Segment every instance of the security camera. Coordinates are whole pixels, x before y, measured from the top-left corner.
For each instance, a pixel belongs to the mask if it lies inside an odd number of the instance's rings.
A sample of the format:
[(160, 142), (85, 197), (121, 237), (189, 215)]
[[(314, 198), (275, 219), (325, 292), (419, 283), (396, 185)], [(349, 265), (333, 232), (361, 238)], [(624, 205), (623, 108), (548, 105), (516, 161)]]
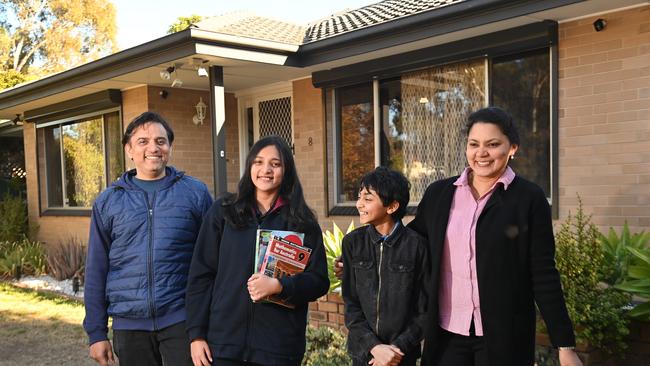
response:
[(593, 26), (596, 32), (600, 32), (601, 31), (605, 28), (607, 24), (606, 20), (602, 19), (603, 18), (598, 18), (597, 20), (593, 22)]

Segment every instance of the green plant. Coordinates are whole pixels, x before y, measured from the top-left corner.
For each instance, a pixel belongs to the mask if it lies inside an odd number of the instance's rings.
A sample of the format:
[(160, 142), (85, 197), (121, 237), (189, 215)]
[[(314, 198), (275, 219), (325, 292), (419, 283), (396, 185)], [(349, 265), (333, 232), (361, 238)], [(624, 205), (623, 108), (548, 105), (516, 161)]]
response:
[(45, 254), (42, 244), (38, 242), (33, 242), (24, 237), (22, 240), (13, 242), (0, 242), (0, 274), (6, 276), (12, 276), (17, 279), (24, 275), (38, 275), (46, 273)]
[(601, 269), (605, 261), (603, 250), (598, 240), (600, 233), (591, 220), (591, 216), (585, 214), (582, 207), (580, 199), (576, 216), (569, 215), (556, 235), (556, 263), (560, 274), (569, 314), (574, 324), (578, 341), (599, 348), (608, 353), (615, 353), (627, 348), (624, 339), (629, 332), (625, 315), (624, 306), (630, 301), (630, 296), (611, 287), (602, 284), (602, 273)]
[(342, 242), (344, 235), (356, 229), (355, 228), (353, 220), (348, 227), (346, 233), (344, 234), (337, 225), (333, 222), (333, 231), (326, 230), (323, 234), (323, 239), (325, 247), (328, 264), (328, 274), (330, 282), (330, 287), (329, 291), (332, 292), (337, 291), (341, 286), (341, 281), (334, 275), (334, 266), (337, 258), (339, 258), (342, 254)]
[(31, 241), (26, 238), (24, 238), (20, 245), (22, 246), (24, 258), (23, 271), (24, 274), (41, 275), (47, 273), (47, 260), (44, 246), (39, 242), (35, 241)]
[(3, 255), (0, 259), (0, 273), (4, 276), (9, 276), (19, 280), (22, 275), (23, 255), (22, 249), (18, 246), (6, 246), (5, 252), (3, 250)]
[(317, 327), (308, 327), (306, 334), (307, 343), (305, 356), (302, 362), (302, 366), (342, 366), (351, 364), (351, 360), (346, 352), (346, 338), (344, 334), (337, 330), (323, 326)]
[(56, 245), (48, 246), (47, 257), (47, 261), (50, 273), (56, 280), (63, 280), (71, 278), (76, 275), (80, 275), (81, 270), (85, 267), (86, 247), (77, 237), (71, 237), (66, 240), (60, 242)]
[(28, 225), (26, 202), (20, 196), (16, 196), (9, 193), (5, 193), (0, 204), (0, 241), (7, 241), (12, 242), (21, 240), (27, 233)]
[(647, 248), (639, 249), (641, 248), (627, 247), (628, 252), (632, 254), (638, 264), (633, 264), (628, 267), (628, 276), (625, 281), (614, 286), (618, 289), (638, 295), (646, 300), (645, 302), (635, 306), (628, 314), (630, 317), (648, 322), (650, 322), (650, 254)]
[(610, 285), (614, 285), (619, 284), (628, 278), (628, 273), (629, 267), (637, 265), (641, 263), (640, 257), (634, 255), (630, 248), (650, 256), (650, 248), (647, 247), (650, 240), (650, 233), (643, 232), (631, 234), (627, 222), (626, 222), (619, 237), (613, 228), (610, 228), (607, 236), (599, 235), (599, 241), (603, 250), (604, 260), (604, 264), (602, 268), (603, 280)]

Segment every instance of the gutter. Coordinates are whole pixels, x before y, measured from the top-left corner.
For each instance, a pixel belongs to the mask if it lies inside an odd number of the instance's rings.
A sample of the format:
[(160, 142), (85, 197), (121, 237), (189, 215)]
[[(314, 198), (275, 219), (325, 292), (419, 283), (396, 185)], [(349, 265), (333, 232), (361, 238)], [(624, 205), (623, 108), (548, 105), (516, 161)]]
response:
[(299, 49), (296, 62), (305, 67), (375, 51), (399, 45), (496, 22), (554, 8), (586, 1), (584, 0), (551, 0), (541, 1), (519, 0), (470, 0), (431, 11), (427, 11), (357, 30), (334, 36), (302, 45)]
[(56, 74), (0, 92), (0, 110), (90, 84), (148, 67), (171, 61), (177, 58), (179, 54), (186, 54), (195, 48), (189, 31), (185, 30), (142, 44)]
[(26, 84), (18, 85), (12, 88), (0, 92), (0, 110), (8, 108), (98, 82), (120, 76), (125, 74), (197, 54), (197, 46), (201, 40), (213, 44), (225, 44), (225, 47), (234, 49), (258, 51), (265, 53), (286, 55), (297, 51), (299, 46), (279, 42), (267, 41), (216, 33), (197, 29), (189, 28), (116, 53), (68, 70)]

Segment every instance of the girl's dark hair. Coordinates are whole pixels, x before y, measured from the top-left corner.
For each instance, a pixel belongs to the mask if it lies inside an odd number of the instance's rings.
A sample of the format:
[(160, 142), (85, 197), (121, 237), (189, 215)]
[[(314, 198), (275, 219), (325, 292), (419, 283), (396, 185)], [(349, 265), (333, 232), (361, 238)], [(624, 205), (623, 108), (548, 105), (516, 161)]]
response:
[(162, 125), (165, 130), (167, 134), (169, 145), (171, 146), (174, 140), (174, 133), (172, 129), (168, 123), (160, 114), (153, 112), (145, 112), (140, 115), (134, 118), (129, 124), (126, 129), (122, 138), (122, 143), (125, 147), (130, 141), (130, 139), (135, 129), (148, 123), (158, 123)]
[(373, 189), (380, 198), (384, 207), (395, 201), (399, 202), (399, 206), (397, 210), (391, 214), (393, 220), (397, 221), (403, 218), (406, 213), (408, 204), (410, 199), (410, 183), (406, 177), (400, 173), (383, 166), (381, 166), (366, 174), (361, 178), (359, 186), (360, 191), (366, 189)]
[(239, 182), (237, 193), (224, 198), (225, 218), (231, 224), (240, 229), (246, 227), (255, 216), (255, 209), (257, 205), (255, 194), (255, 187), (252, 181), (251, 168), (257, 156), (262, 149), (268, 146), (275, 146), (279, 153), (284, 169), (283, 179), (279, 191), (279, 195), (288, 207), (287, 218), (290, 224), (298, 230), (306, 230), (318, 224), (314, 214), (305, 201), (302, 187), (298, 177), (292, 151), (281, 136), (272, 135), (260, 139), (253, 146), (249, 152), (246, 159), (244, 173)]
[(520, 144), (519, 135), (511, 115), (504, 110), (498, 107), (487, 107), (473, 112), (468, 118), (465, 128), (467, 137), (471, 128), (476, 123), (490, 123), (495, 124), (508, 139), (510, 143), (518, 145)]

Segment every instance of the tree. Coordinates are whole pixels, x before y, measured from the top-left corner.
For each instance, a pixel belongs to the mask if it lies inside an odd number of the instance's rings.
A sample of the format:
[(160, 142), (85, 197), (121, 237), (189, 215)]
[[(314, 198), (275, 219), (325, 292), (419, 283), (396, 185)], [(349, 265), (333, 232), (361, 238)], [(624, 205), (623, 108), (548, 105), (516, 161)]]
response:
[(115, 21), (115, 8), (109, 0), (0, 0), (0, 72), (10, 70), (24, 74), (29, 72), (30, 65), (38, 66), (40, 73), (58, 72), (111, 53), (117, 49), (115, 43), (116, 28)]
[(203, 17), (194, 14), (187, 17), (181, 16), (177, 18), (176, 22), (169, 26), (167, 34), (170, 34), (182, 31), (188, 28), (193, 24), (199, 22)]
[(0, 90), (6, 89), (14, 86), (21, 83), (29, 80), (30, 78), (26, 75), (22, 73), (9, 69), (11, 70), (0, 70)]

